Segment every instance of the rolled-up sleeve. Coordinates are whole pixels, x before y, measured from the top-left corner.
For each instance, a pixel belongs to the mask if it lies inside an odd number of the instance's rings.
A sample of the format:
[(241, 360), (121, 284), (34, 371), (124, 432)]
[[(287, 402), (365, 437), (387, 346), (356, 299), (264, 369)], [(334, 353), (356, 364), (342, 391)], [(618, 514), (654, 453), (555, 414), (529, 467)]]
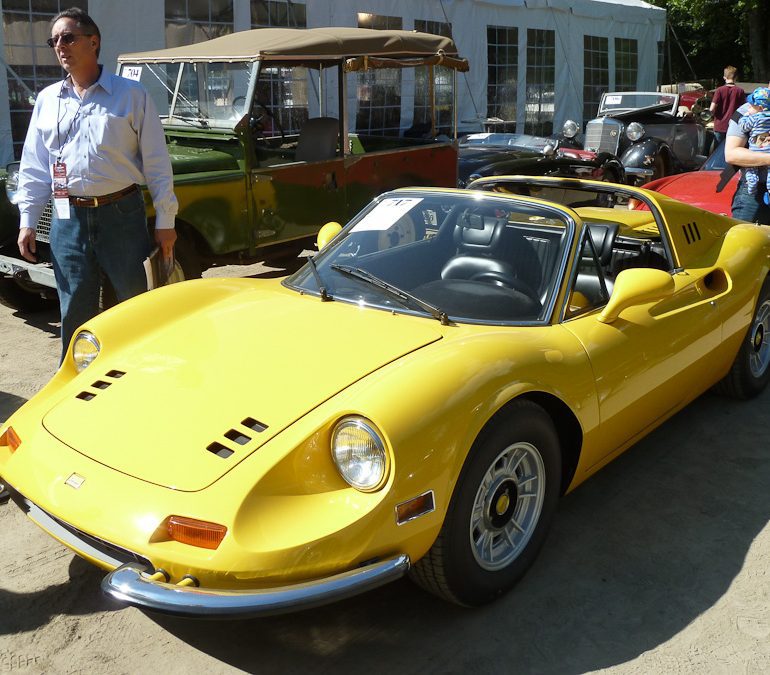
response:
[(157, 110), (149, 95), (145, 90), (143, 98), (143, 110), (137, 111), (139, 151), (143, 171), (156, 213), (155, 229), (169, 229), (174, 227), (176, 215), (178, 211), (178, 203), (173, 190), (173, 174), (163, 129)]

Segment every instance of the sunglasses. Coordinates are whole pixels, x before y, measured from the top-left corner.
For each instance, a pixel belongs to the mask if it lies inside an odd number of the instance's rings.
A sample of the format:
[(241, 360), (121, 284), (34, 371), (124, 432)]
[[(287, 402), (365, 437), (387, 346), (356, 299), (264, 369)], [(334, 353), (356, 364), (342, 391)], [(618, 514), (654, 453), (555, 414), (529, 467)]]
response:
[(46, 42), (50, 48), (55, 48), (60, 41), (66, 45), (72, 45), (80, 37), (94, 35), (92, 34), (77, 34), (69, 32), (65, 32), (55, 37), (48, 38)]

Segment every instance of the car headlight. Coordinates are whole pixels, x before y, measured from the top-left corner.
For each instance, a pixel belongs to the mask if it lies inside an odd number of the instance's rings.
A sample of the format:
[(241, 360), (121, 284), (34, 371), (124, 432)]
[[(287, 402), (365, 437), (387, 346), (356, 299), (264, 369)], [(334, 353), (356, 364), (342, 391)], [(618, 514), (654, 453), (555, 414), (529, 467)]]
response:
[(580, 125), (572, 120), (567, 120), (564, 124), (562, 130), (562, 135), (566, 138), (574, 138), (580, 130)]
[(341, 476), (348, 484), (357, 489), (366, 492), (374, 491), (382, 487), (387, 477), (388, 468), (388, 459), (383, 440), (372, 424), (362, 417), (348, 417), (339, 422), (332, 433), (331, 450), (333, 460)]
[(633, 122), (628, 125), (626, 131), (626, 135), (632, 142), (636, 142), (644, 136), (645, 132), (643, 125), (637, 122)]
[(100, 345), (96, 337), (88, 331), (80, 331), (74, 339), (72, 350), (72, 356), (76, 370), (81, 372), (96, 359), (100, 351)]
[(7, 166), (7, 174), (5, 184), (5, 189), (8, 200), (12, 203), (14, 203), (14, 198), (18, 188), (19, 166), (19, 162), (15, 162)]

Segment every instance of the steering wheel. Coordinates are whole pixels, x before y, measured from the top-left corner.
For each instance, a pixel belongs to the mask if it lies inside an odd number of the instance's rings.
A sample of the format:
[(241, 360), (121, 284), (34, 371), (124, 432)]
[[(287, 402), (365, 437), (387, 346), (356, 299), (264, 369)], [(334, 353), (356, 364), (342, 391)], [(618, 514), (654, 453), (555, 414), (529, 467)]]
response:
[[(256, 132), (258, 136), (266, 139), (264, 132), (264, 127), (263, 120), (269, 119), (271, 126), (279, 131), (280, 135), (280, 142), (278, 146), (285, 144), (285, 133), (279, 119), (263, 104), (257, 102), (254, 106), (253, 114), (250, 121), (251, 126)], [(274, 139), (270, 140), (275, 143)]]
[(241, 95), (235, 98), (230, 105), (235, 118), (239, 118), (242, 117), (245, 111), (243, 109), (243, 105), (246, 101), (246, 97)]
[(489, 271), (480, 272), (472, 276), (470, 280), (482, 282), (504, 287), (517, 291), (525, 295), (530, 299), (539, 302), (537, 295), (533, 289), (528, 284), (517, 277), (502, 271), (487, 270)]

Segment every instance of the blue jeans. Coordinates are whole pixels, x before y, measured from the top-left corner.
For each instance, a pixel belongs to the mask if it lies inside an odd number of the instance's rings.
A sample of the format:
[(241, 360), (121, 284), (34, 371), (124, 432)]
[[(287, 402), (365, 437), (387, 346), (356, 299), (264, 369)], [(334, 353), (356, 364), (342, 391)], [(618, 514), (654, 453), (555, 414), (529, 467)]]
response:
[(744, 176), (741, 176), (732, 202), (732, 217), (738, 219), (770, 226), (770, 206), (764, 203), (764, 197), (766, 190), (764, 180), (758, 187), (754, 194), (749, 194), (747, 185)]
[(59, 219), (54, 211), (51, 227), (50, 241), (54, 271), (59, 295), (61, 314), (62, 362), (74, 332), (80, 325), (99, 313), (101, 275), (102, 271), (112, 284), (118, 300), (123, 301), (148, 289), (143, 264), (151, 249), (143, 197), (141, 191), (137, 190), (112, 203), (94, 208), (70, 206), (70, 219)]

